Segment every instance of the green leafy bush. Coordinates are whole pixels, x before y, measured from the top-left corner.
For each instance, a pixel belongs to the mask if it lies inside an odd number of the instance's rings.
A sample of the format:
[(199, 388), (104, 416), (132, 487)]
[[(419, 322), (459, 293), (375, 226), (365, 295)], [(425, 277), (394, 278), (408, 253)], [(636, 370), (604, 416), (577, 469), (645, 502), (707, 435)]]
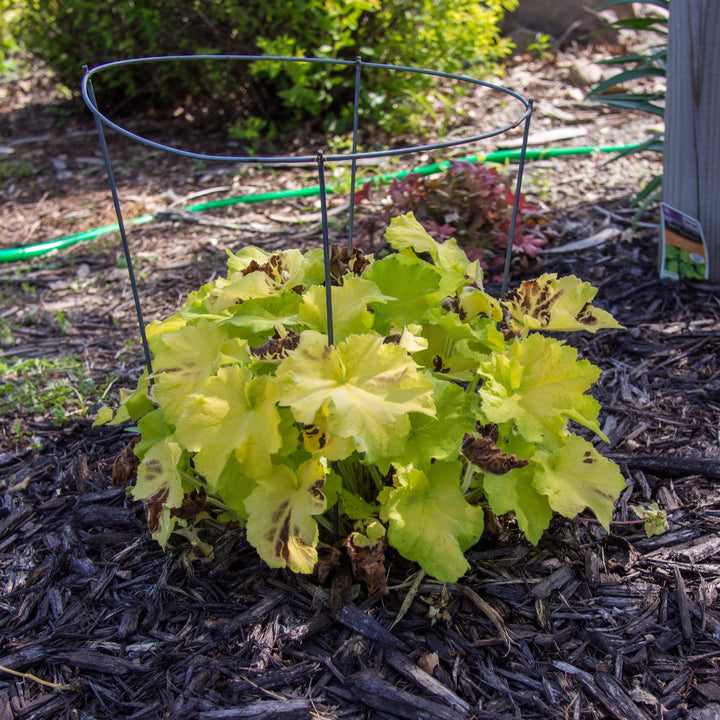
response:
[[(27, 47), (44, 59), (69, 88), (79, 86), (81, 64), (95, 65), (113, 60), (152, 55), (215, 53), (281, 55), (353, 60), (359, 55), (368, 61), (415, 66), (451, 72), (467, 69), (485, 75), (509, 50), (509, 44), (498, 35), (498, 23), (506, 9), (514, 8), (517, 0), (442, 0), (399, 0), (390, 4), (374, 0), (248, 0), (242, 4), (229, 0), (201, 3), (194, 0), (120, 1), (106, 4), (83, 0), (54, 1), (16, 0), (20, 13), (15, 29)], [(322, 64), (265, 62), (256, 64), (170, 65), (123, 68), (107, 78), (104, 93), (113, 93), (121, 100), (145, 87), (153, 88), (154, 100), (187, 105), (189, 97), (234, 109), (269, 120), (323, 116), (335, 130), (348, 123), (353, 94), (354, 69)], [(409, 113), (397, 110), (412, 98), (423, 98), (432, 80), (424, 76), (368, 70), (362, 82), (363, 104), (371, 118), (387, 127), (402, 126)]]
[[(646, 112), (664, 119), (665, 109), (665, 89), (649, 92), (642, 88), (635, 90), (626, 89), (625, 84), (656, 78), (666, 78), (667, 47), (669, 0), (642, 0), (637, 4), (661, 9), (661, 13), (651, 12), (647, 16), (616, 20), (611, 26), (615, 30), (650, 31), (657, 35), (660, 43), (648, 46), (647, 50), (601, 61), (608, 65), (623, 66), (620, 71), (595, 86), (588, 95), (589, 99), (595, 100), (617, 108), (634, 111)], [(662, 174), (654, 177), (640, 190), (635, 200), (638, 210), (635, 216), (636, 221), (651, 204), (661, 198)], [(659, 132), (631, 150), (619, 153), (615, 159), (639, 152), (653, 151), (662, 153), (664, 148), (664, 132)], [(600, 7), (628, 4), (631, 0), (612, 0)]]
[[(587, 393), (601, 371), (560, 340), (539, 333), (619, 327), (610, 314), (591, 305), (596, 290), (576, 278), (549, 274), (524, 283), (499, 303), (483, 290), (481, 271), (452, 240), (437, 244), (410, 213), (393, 219), (385, 236), (396, 252), (380, 259), (334, 247), (330, 260), (331, 288), (324, 287), (323, 250), (284, 250), (271, 255), (253, 246), (229, 256), (227, 274), (191, 294), (181, 312), (147, 328), (153, 356), (153, 378), (143, 375), (135, 391), (126, 393), (113, 422), (135, 421), (142, 436), (134, 451), (141, 460), (132, 496), (147, 503), (149, 529), (162, 546), (195, 515), (245, 523), (248, 539), (268, 565), (308, 573), (316, 566), (320, 546), (333, 553), (344, 544), (353, 559), (363, 547), (371, 553), (376, 572), (367, 577), (356, 563), (356, 575), (383, 590), (387, 545), (442, 581), (455, 582), (469, 567), (464, 554), (482, 534), (485, 505), (499, 515), (512, 511), (529, 541), (537, 543), (555, 511), (570, 517), (589, 508), (607, 530), (616, 498), (625, 485), (618, 468), (568, 427), (571, 420), (601, 435), (598, 403)], [(334, 343), (329, 344), (326, 298), (331, 295)], [(106, 407), (97, 422), (110, 421), (113, 412)], [(341, 541), (331, 550), (335, 528)]]

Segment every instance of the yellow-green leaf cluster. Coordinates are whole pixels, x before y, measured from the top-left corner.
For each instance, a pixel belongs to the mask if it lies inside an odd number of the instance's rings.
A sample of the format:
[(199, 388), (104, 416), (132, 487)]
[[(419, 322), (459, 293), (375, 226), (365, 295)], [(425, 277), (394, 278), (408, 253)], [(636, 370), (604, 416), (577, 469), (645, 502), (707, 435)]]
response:
[(177, 313), (147, 328), (154, 369), (141, 377), (135, 390), (126, 392), (112, 422), (133, 421), (143, 437), (134, 449), (141, 461), (132, 495), (146, 503), (151, 534), (165, 547), (180, 524), (185, 537), (199, 537), (194, 529), (185, 527), (205, 499), (215, 520), (245, 522), (248, 539), (269, 566), (311, 573), (318, 560), (317, 547), (337, 529), (353, 548), (373, 547), (373, 562), (380, 562), (385, 542), (439, 580), (453, 582), (469, 569), (465, 553), (481, 537), (486, 506), (499, 515), (512, 512), (526, 537), (535, 544), (556, 512), (570, 517), (589, 508), (607, 529), (615, 500), (624, 485), (618, 469), (571, 429), (577, 422), (601, 437), (598, 402), (588, 393), (601, 372), (571, 347), (542, 333), (619, 327), (609, 314), (591, 304), (596, 290), (577, 279), (544, 275), (498, 300), (484, 291), (481, 270), (452, 240), (439, 244), (410, 214), (393, 219), (386, 237), (396, 252), (379, 260), (359, 252), (333, 251), (330, 289), (326, 289), (322, 250), (269, 252), (251, 246), (228, 256), (228, 273), (194, 292)]

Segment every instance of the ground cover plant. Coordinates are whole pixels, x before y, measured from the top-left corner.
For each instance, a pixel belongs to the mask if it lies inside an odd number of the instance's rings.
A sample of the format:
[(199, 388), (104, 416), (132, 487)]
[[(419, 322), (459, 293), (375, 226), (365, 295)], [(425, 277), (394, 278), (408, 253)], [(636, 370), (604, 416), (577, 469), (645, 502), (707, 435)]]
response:
[[(464, 554), (483, 533), (485, 505), (499, 515), (512, 511), (529, 541), (537, 543), (555, 511), (571, 518), (588, 507), (607, 530), (614, 502), (625, 485), (618, 468), (569, 427), (572, 421), (604, 437), (598, 424), (599, 405), (587, 392), (601, 371), (563, 342), (543, 334), (620, 327), (610, 314), (591, 305), (596, 290), (573, 276), (546, 275), (527, 281), (499, 302), (484, 291), (480, 263), (469, 260), (453, 239), (438, 244), (410, 213), (393, 219), (385, 235), (394, 252), (380, 259), (335, 247), (329, 260), (332, 285), (326, 288), (323, 250), (284, 250), (271, 254), (252, 246), (228, 257), (228, 273), (190, 295), (183, 310), (147, 328), (154, 368), (125, 399), (112, 422), (134, 420), (142, 436), (134, 451), (141, 461), (132, 495), (147, 504), (150, 533), (163, 547), (174, 530), (196, 516), (246, 524), (248, 539), (268, 565), (308, 574), (317, 566), (319, 549), (333, 557), (338, 540), (347, 547), (358, 577), (384, 590), (388, 545), (441, 581), (455, 582), (469, 567)], [(327, 322), (327, 297), (332, 301), (332, 323)], [(113, 414), (108, 407), (98, 420), (105, 423)]]

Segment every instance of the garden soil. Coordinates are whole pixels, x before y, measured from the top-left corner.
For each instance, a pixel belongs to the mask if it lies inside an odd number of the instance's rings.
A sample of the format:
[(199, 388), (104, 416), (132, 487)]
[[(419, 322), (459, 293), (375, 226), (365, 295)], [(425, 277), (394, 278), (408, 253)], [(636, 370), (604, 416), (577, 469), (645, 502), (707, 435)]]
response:
[[(347, 563), (305, 577), (266, 568), (240, 532), (204, 523), (195, 534), (174, 535), (164, 553), (148, 536), (144, 507), (129, 498), (131, 436), (124, 427), (93, 428), (91, 416), (72, 418), (58, 427), (18, 406), (3, 417), (0, 460), (0, 720), (225, 720), (245, 718), (456, 719), (565, 718), (635, 720), (720, 717), (720, 449), (720, 302), (717, 284), (657, 279), (657, 228), (652, 211), (633, 227), (633, 193), (663, 165), (656, 155), (633, 155), (607, 165), (608, 155), (597, 154), (540, 161), (527, 166), (523, 191), (548, 219), (548, 243), (539, 257), (514, 259), (510, 285), (545, 271), (577, 275), (598, 287), (597, 303), (614, 314), (625, 329), (571, 338), (582, 355), (603, 369), (593, 392), (603, 407), (601, 421), (609, 442), (595, 440), (599, 450), (617, 462), (627, 482), (608, 535), (590, 516), (555, 520), (536, 547), (526, 542), (511, 517), (491, 518), (481, 542), (468, 553), (471, 569), (457, 584), (441, 585), (398, 556), (388, 555), (388, 595), (355, 581)], [(177, 310), (187, 294), (223, 270), (226, 248), (310, 246), (319, 242), (317, 197), (187, 213), (192, 203), (317, 184), (313, 168), (249, 167), (188, 161), (110, 135), (108, 139), (125, 218), (154, 214), (154, 222), (128, 229), (146, 321)], [(112, 378), (107, 403), (136, 380), (143, 364), (135, 316), (117, 232), (33, 260), (0, 265), (3, 361), (76, 355), (99, 390)], [(63, 99), (41, 71), (0, 88), (0, 248), (12, 248), (60, 238), (115, 222), (93, 120), (77, 100)], [(564, 133), (553, 145), (621, 145), (645, 140), (656, 129), (653, 119), (586, 102), (583, 75), (604, 53), (576, 48), (541, 60), (518, 57), (501, 82), (536, 101), (531, 133)], [(462, 134), (474, 122), (504, 124), (509, 104), (472, 93), (452, 109), (449, 131)], [(144, 135), (215, 151), (221, 147), (214, 135), (183, 135), (172, 125), (137, 117), (127, 122)], [(634, 508), (654, 507), (668, 515), (666, 532), (648, 537)], [(333, 237), (344, 236), (347, 197), (339, 192), (330, 196)], [(317, 141), (307, 137), (289, 141), (285, 152), (311, 152)], [(331, 178), (343, 183), (348, 176), (339, 168)], [(445, 158), (427, 154), (416, 165)], [(360, 170), (391, 172), (400, 165)], [(479, 150), (496, 150), (497, 138)]]

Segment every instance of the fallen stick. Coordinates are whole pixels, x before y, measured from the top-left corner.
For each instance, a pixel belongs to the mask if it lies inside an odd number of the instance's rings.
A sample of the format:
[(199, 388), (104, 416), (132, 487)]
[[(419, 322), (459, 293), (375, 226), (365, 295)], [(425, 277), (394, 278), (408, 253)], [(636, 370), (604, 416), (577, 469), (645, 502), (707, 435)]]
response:
[(693, 475), (700, 475), (712, 478), (720, 478), (720, 460), (714, 459), (664, 456), (656, 456), (608, 453), (604, 456), (617, 463), (623, 463), (633, 468), (637, 468), (655, 473), (670, 475), (677, 477)]

